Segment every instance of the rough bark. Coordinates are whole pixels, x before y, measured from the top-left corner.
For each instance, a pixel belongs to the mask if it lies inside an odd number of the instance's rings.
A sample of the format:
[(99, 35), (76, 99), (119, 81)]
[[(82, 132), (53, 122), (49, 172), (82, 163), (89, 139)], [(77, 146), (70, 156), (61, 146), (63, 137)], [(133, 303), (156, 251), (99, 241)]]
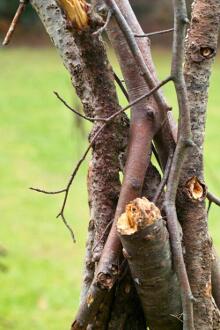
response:
[[(109, 330), (113, 330), (117, 329), (122, 330), (146, 330), (146, 322), (140, 302), (139, 298), (136, 291), (134, 284), (129, 271), (128, 270), (126, 274), (120, 282), (116, 286), (115, 298), (112, 305), (111, 310), (110, 319), (107, 328)], [(127, 270), (127, 266), (126, 268), (125, 272)]]
[(191, 287), (193, 295), (196, 299), (194, 303), (194, 314), (195, 328), (201, 330), (220, 329), (220, 317), (212, 298), (211, 281), (212, 245), (208, 234), (207, 221), (207, 214), (205, 206), (205, 200), (206, 192), (203, 175), (203, 149), (205, 125), (209, 78), (211, 73), (211, 68), (217, 47), (217, 42), (220, 14), (220, 2), (213, 0), (195, 0), (193, 7), (191, 23), (187, 39), (186, 48), (185, 65), (184, 69), (191, 117), (191, 124), (194, 146), (190, 151), (187, 159), (184, 163), (178, 195), (178, 215), (183, 228), (184, 242), (186, 249), (185, 259)]
[(126, 206), (126, 212), (117, 220), (117, 230), (120, 236), (123, 246), (124, 255), (128, 262), (136, 287), (139, 297), (140, 297), (147, 322), (150, 328), (157, 330), (176, 330), (182, 328), (182, 323), (179, 318), (182, 312), (181, 301), (179, 287), (176, 275), (173, 270), (168, 231), (164, 222), (161, 217), (159, 209), (145, 198), (138, 198)]
[[(146, 82), (140, 73), (140, 69), (137, 68), (136, 62), (133, 56), (131, 56), (131, 52), (128, 47), (121, 31), (117, 27), (113, 19), (107, 27), (107, 31), (111, 42), (112, 42), (113, 46), (117, 53), (123, 74), (127, 87), (131, 94), (133, 94), (133, 79), (136, 78), (136, 88), (135, 92), (141, 94), (147, 88), (152, 88), (152, 85), (146, 85)], [(162, 127), (158, 122), (158, 130), (154, 138), (160, 159), (161, 165), (165, 168), (167, 159), (168, 159), (170, 152), (175, 146), (171, 128), (175, 124), (169, 106), (166, 102), (161, 91), (159, 89), (158, 94), (160, 95), (162, 107), (159, 106), (152, 96), (150, 103), (155, 112), (160, 111), (163, 123)], [(134, 34), (143, 34), (143, 31), (132, 9), (128, 0), (115, 0), (116, 3), (120, 9), (128, 24)], [(139, 48), (143, 56), (146, 65), (150, 71), (152, 80), (153, 80), (155, 85), (159, 84), (151, 54), (150, 43), (149, 38), (137, 38), (136, 41)], [(124, 61), (125, 59), (124, 54), (126, 53), (127, 62), (130, 66), (127, 70)], [(169, 110), (169, 118), (166, 118), (167, 114)], [(140, 87), (140, 92), (138, 89), (138, 84)], [(115, 33), (116, 38), (113, 37)], [(129, 77), (129, 72), (131, 73)]]
[(212, 282), (212, 294), (215, 301), (220, 311), (220, 259), (215, 249), (213, 249), (213, 253), (212, 268), (211, 278)]
[[(69, 30), (66, 18), (57, 4), (54, 0), (42, 1), (44, 0), (31, 0), (31, 3), (36, 10), (50, 37), (61, 55), (63, 62), (69, 73), (74, 87), (83, 105), (85, 114), (90, 117), (108, 117), (120, 109), (118, 103), (114, 83), (113, 74), (109, 65), (104, 47), (100, 37), (93, 37), (92, 34), (97, 28), (96, 23), (90, 20), (91, 25), (85, 31)], [(121, 151), (124, 151), (127, 141), (128, 122), (124, 114), (119, 116), (109, 125), (105, 129), (95, 142), (93, 146), (92, 157), (89, 176), (90, 176), (90, 213), (91, 217), (90, 224), (95, 225), (95, 231), (94, 244), (96, 244), (96, 252), (92, 260), (87, 260), (87, 272), (84, 293), (87, 290), (90, 280), (93, 276), (94, 265), (91, 264), (99, 258), (105, 239), (103, 233), (107, 225), (113, 218), (120, 188), (118, 158)], [(99, 123), (94, 126), (90, 139), (94, 136), (101, 124)], [(90, 250), (91, 244), (92, 237), (90, 237)]]
[[(158, 114), (151, 108), (151, 100), (149, 104), (145, 102), (140, 102), (132, 108), (132, 113), (131, 117), (129, 143), (124, 177), (115, 216), (115, 222), (123, 212), (127, 203), (138, 196), (140, 196), (146, 171), (149, 161), (149, 155), (151, 147), (151, 142), (158, 128), (158, 124), (155, 120)], [(76, 317), (76, 320), (73, 325), (73, 329), (83, 328), (90, 322), (96, 313), (97, 308), (102, 295), (106, 294), (106, 290), (110, 290), (113, 286), (120, 272), (121, 255), (121, 244), (118, 238), (114, 222), (106, 243), (97, 269), (96, 275), (90, 288), (87, 296), (85, 300), (81, 305)], [(133, 75), (130, 72), (130, 87), (134, 87), (134, 91), (129, 97), (131, 102), (134, 98), (134, 92), (136, 92), (136, 98), (140, 88), (139, 82), (140, 76), (139, 74)], [(91, 303), (87, 304), (88, 298)], [(134, 80), (133, 86), (132, 84), (132, 80)]]

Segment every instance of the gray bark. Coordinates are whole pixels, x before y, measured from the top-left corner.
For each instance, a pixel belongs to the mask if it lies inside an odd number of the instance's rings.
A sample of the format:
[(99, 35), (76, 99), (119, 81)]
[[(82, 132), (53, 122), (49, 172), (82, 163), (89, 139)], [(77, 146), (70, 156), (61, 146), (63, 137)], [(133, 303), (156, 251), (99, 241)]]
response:
[[(106, 55), (102, 40), (99, 36), (92, 36), (92, 33), (98, 28), (95, 20), (85, 31), (69, 30), (66, 18), (57, 4), (55, 0), (31, 0), (30, 2), (36, 10), (46, 30), (58, 51), (70, 75), (72, 82), (81, 101), (86, 115), (90, 117), (108, 117), (120, 109), (119, 108), (114, 82), (113, 74)], [(124, 151), (127, 143), (128, 121), (123, 113), (115, 119), (114, 122), (107, 126), (95, 142), (93, 147), (89, 173), (89, 182), (90, 226), (90, 233), (88, 242), (84, 283), (83, 295), (86, 294), (88, 288), (94, 272), (94, 262), (99, 259), (107, 233), (103, 237), (103, 232), (108, 224), (113, 218), (120, 188), (119, 171), (119, 154)], [(94, 136), (101, 124), (96, 123), (90, 135), (90, 140)], [(91, 253), (93, 246), (97, 246), (95, 253)]]

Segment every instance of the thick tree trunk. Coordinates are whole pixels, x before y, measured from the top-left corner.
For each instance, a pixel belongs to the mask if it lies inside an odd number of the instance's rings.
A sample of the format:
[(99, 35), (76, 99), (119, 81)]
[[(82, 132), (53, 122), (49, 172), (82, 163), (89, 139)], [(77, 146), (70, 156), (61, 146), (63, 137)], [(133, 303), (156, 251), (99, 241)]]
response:
[(186, 57), (184, 70), (191, 116), (191, 124), (194, 146), (190, 151), (188, 159), (184, 163), (178, 197), (178, 215), (183, 228), (184, 243), (186, 248), (185, 260), (191, 287), (195, 299), (194, 304), (194, 318), (195, 328), (199, 330), (220, 329), (220, 317), (212, 298), (211, 270), (212, 256), (212, 245), (208, 234), (207, 221), (207, 214), (205, 205), (206, 189), (204, 185), (203, 168), (203, 149), (209, 78), (211, 73), (211, 66), (216, 52), (220, 15), (220, 2), (217, 0), (196, 0), (193, 5), (191, 24), (188, 33), (186, 45)]
[[(54, 44), (58, 50), (69, 73), (74, 87), (83, 105), (85, 114), (90, 117), (100, 117), (107, 118), (119, 109), (112, 71), (107, 59), (106, 53), (102, 42), (99, 37), (91, 35), (97, 29), (96, 22), (91, 23), (92, 27), (88, 27), (84, 32), (79, 32), (75, 29), (69, 32), (68, 27), (67, 20), (55, 0), (31, 0), (31, 3), (36, 10)], [(93, 144), (92, 159), (90, 163), (88, 182), (90, 213), (90, 218), (88, 248), (86, 259), (86, 268), (84, 282), (84, 287), (82, 291), (82, 298), (86, 293), (94, 274), (94, 262), (99, 259), (107, 233), (106, 227), (113, 219), (120, 189), (119, 172), (119, 156), (124, 150), (127, 145), (128, 121), (124, 114), (118, 116), (111, 124), (106, 127), (102, 133)], [(90, 136), (90, 140), (92, 139), (102, 123), (96, 123)], [(92, 248), (95, 247), (95, 254)]]

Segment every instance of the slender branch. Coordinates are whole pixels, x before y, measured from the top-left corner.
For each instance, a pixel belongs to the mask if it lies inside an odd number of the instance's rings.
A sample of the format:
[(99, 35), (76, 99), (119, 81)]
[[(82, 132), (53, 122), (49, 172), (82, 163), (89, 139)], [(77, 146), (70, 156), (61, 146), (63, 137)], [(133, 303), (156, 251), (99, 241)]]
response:
[[(139, 67), (141, 76), (142, 76), (151, 90), (155, 87), (155, 82), (153, 78), (151, 77), (151, 73), (148, 67), (145, 63), (145, 61), (141, 52), (138, 46), (135, 38), (133, 33), (126, 20), (122, 14), (115, 1), (116, 0), (105, 0), (106, 5), (110, 8), (120, 28), (124, 35), (126, 40), (135, 60)], [(167, 107), (160, 95), (157, 91), (156, 91), (154, 95), (155, 99), (159, 106), (163, 109), (167, 109)]]
[(34, 191), (37, 192), (50, 195), (60, 194), (65, 192), (67, 190), (65, 189), (64, 189), (56, 191), (47, 191), (42, 189), (31, 187), (29, 189)]
[(173, 158), (173, 154), (171, 153), (169, 156), (165, 169), (162, 180), (161, 181), (156, 193), (153, 199), (153, 203), (156, 204), (160, 197), (163, 191), (168, 179), (172, 163)]
[(207, 199), (210, 200), (208, 201), (212, 203), (212, 202), (219, 206), (220, 206), (220, 198), (219, 198), (209, 191), (207, 193)]
[(17, 10), (13, 19), (11, 23), (8, 31), (3, 41), (2, 45), (4, 46), (8, 45), (11, 40), (15, 30), (18, 22), (21, 16), (24, 11), (29, 0), (20, 0), (20, 2)]
[(127, 91), (123, 84), (123, 82), (114, 71), (114, 76), (115, 80), (120, 88), (122, 92), (128, 101), (129, 101), (129, 96)]
[(53, 92), (56, 97), (71, 111), (78, 116), (88, 121), (93, 122), (95, 121), (95, 119), (91, 117), (88, 117), (84, 115), (77, 111), (69, 105), (68, 104), (55, 90), (54, 92)]
[(168, 227), (173, 255), (174, 263), (178, 278), (180, 287), (183, 311), (183, 330), (194, 330), (193, 309), (192, 302), (193, 298), (184, 261), (180, 234), (179, 231), (177, 215), (175, 202), (182, 166), (189, 147), (193, 145), (191, 139), (191, 134), (190, 115), (186, 88), (182, 66), (184, 58), (184, 44), (186, 25), (188, 22), (185, 1), (181, 0), (174, 0), (173, 4), (174, 8), (174, 32), (173, 49), (172, 68), (171, 73), (174, 79), (174, 83), (178, 100), (180, 121), (177, 144), (174, 155), (170, 171), (165, 198), (165, 206), (166, 210)]
[(134, 34), (134, 37), (139, 38), (148, 37), (158, 35), (169, 33), (174, 31), (174, 28), (171, 28), (169, 29), (158, 31), (153, 32), (144, 34)]

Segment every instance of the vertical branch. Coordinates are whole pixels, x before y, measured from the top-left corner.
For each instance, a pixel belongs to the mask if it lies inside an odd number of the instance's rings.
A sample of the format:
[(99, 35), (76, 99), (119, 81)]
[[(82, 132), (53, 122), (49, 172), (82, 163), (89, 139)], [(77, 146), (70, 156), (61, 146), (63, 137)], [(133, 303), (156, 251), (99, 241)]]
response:
[[(127, 29), (125, 24), (124, 32), (121, 34), (125, 34), (128, 41), (128, 45), (120, 49), (120, 53), (123, 55), (126, 54), (126, 58), (130, 53), (127, 49), (132, 49), (135, 51), (131, 44), (137, 45), (140, 50), (142, 55), (142, 60), (139, 55), (139, 60), (136, 52), (135, 58), (130, 59), (135, 67), (135, 74), (139, 76), (140, 85), (143, 87), (146, 83), (146, 79), (149, 80), (147, 86), (151, 89), (154, 84), (158, 85), (158, 79), (156, 75), (156, 71), (152, 59), (150, 47), (150, 42), (148, 38), (138, 38), (136, 41), (133, 37), (133, 34), (142, 34), (143, 32), (137, 19), (132, 9), (128, 0), (114, 0), (124, 18), (126, 18), (127, 25), (128, 25), (131, 31), (130, 31), (126, 32)], [(162, 166), (165, 168), (168, 157), (175, 147), (173, 138), (170, 127), (173, 123), (173, 119), (171, 115), (169, 121), (165, 120), (167, 115), (167, 111), (171, 109), (170, 108), (164, 99), (162, 92), (158, 90), (158, 96), (161, 100), (155, 103), (155, 106), (160, 113), (163, 119), (163, 123), (162, 127), (158, 130), (154, 138), (156, 147), (159, 155)], [(141, 75), (144, 69), (146, 74), (146, 67), (148, 68), (147, 70), (150, 75), (150, 79)], [(112, 24), (114, 24), (111, 20), (109, 26), (109, 31)], [(123, 67), (123, 61), (119, 64)], [(125, 59), (125, 56), (122, 56), (123, 60)], [(121, 16), (119, 14), (119, 22)], [(116, 28), (112, 31), (116, 32)], [(131, 40), (130, 38), (131, 32), (132, 32)], [(143, 70), (140, 68), (143, 67)]]
[(196, 299), (193, 305), (195, 326), (199, 330), (210, 330), (219, 328), (220, 320), (220, 316), (218, 310), (213, 302), (211, 286), (212, 246), (208, 232), (206, 205), (205, 206), (206, 188), (204, 184), (204, 164), (203, 159), (205, 130), (209, 80), (211, 74), (212, 64), (216, 54), (218, 35), (220, 24), (220, 4), (219, 0), (195, 0), (192, 7), (192, 14), (190, 26), (186, 40), (186, 48), (184, 70), (188, 99), (188, 103), (190, 110), (192, 136), (194, 145), (189, 151), (188, 156), (184, 163), (180, 183), (178, 190), (177, 203), (178, 217), (182, 224), (185, 249), (185, 260), (188, 274), (193, 295)]
[(179, 107), (179, 124), (178, 139), (169, 175), (165, 200), (165, 204), (168, 226), (170, 237), (174, 263), (180, 285), (183, 311), (184, 330), (190, 330), (194, 329), (192, 295), (184, 261), (180, 235), (178, 226), (178, 222), (175, 203), (176, 199), (177, 189), (184, 160), (187, 154), (188, 148), (192, 145), (191, 138), (190, 116), (186, 88), (182, 68), (184, 57), (184, 44), (186, 25), (188, 22), (186, 8), (184, 0), (174, 0), (174, 29), (173, 52), (172, 67), (171, 71), (177, 95)]

